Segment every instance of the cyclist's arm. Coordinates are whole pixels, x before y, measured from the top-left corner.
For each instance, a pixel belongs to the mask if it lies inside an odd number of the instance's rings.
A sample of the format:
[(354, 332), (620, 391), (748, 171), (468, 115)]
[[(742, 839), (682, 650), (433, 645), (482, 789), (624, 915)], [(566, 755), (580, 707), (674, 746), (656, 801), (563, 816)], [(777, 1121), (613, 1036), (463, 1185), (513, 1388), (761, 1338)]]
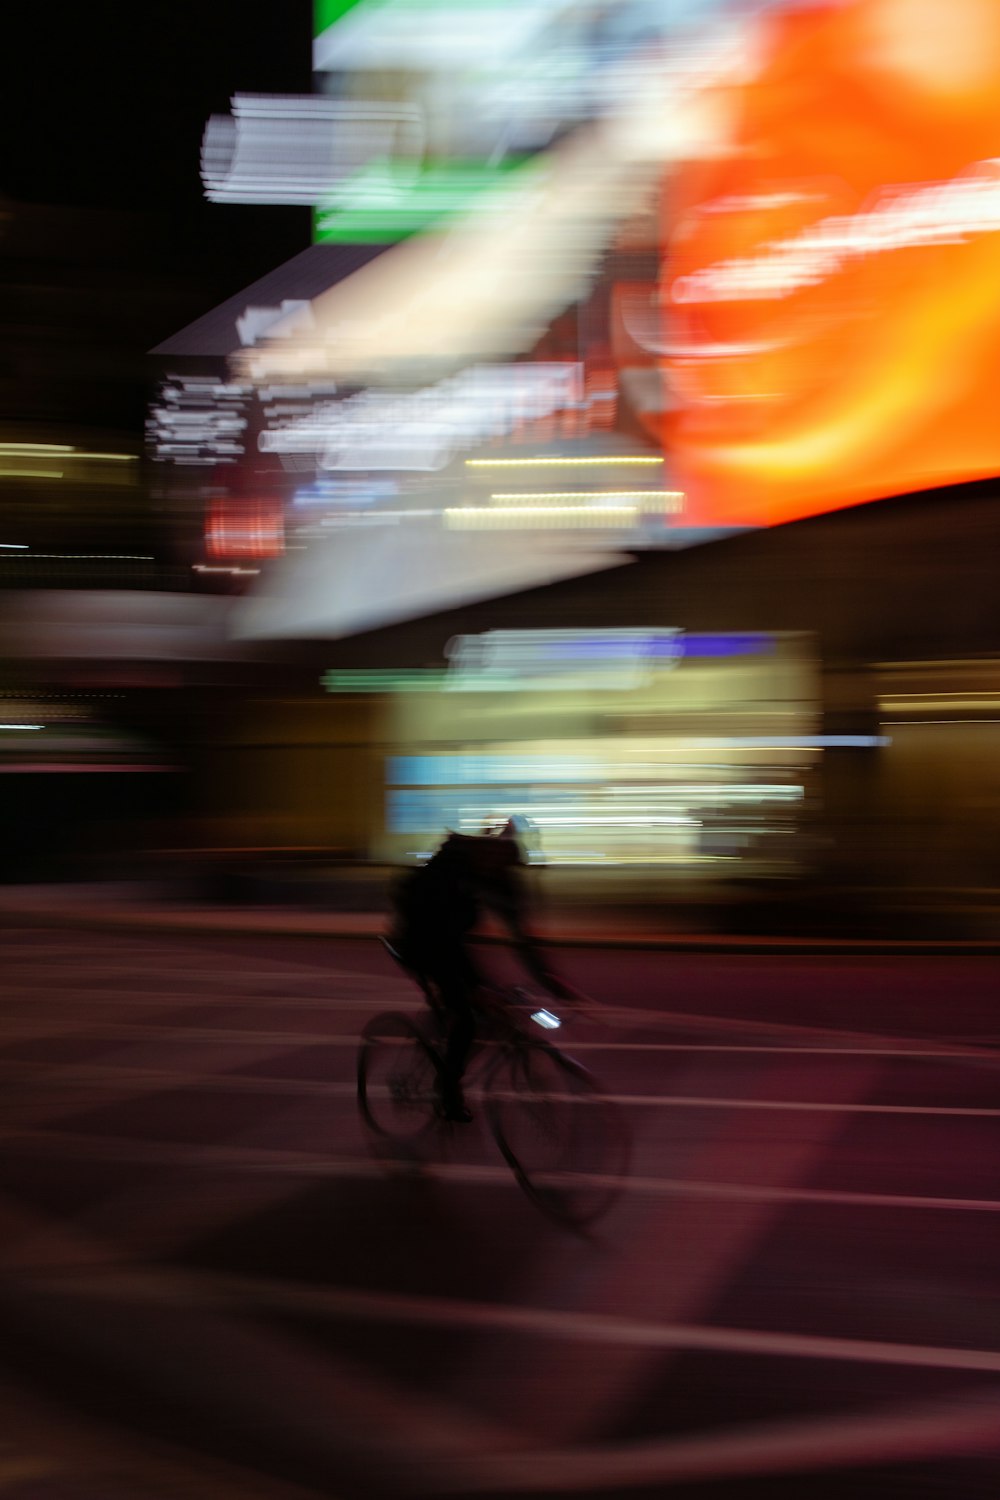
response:
[(522, 961), (533, 979), (557, 999), (570, 1006), (577, 1016), (602, 1024), (613, 1024), (607, 1010), (570, 984), (552, 967), (538, 939), (529, 927), (527, 917), (528, 903), (525, 891), (516, 870), (506, 871), (507, 879), (495, 889), (491, 903), (495, 911), (504, 921), (518, 948)]
[(566, 981), (555, 971), (528, 923), (528, 898), (517, 866), (503, 871), (501, 877), (493, 882), (487, 899), (494, 912), (501, 918), (516, 943), (522, 962), (534, 981), (565, 1005), (569, 1005), (578, 1016), (607, 1023), (606, 1010)]
[(510, 880), (513, 899), (505, 914), (507, 924), (525, 966), (532, 978), (582, 1019), (610, 1025), (610, 1017), (607, 1010), (571, 984), (553, 969), (540, 943), (526, 922), (526, 902), (523, 898), (523, 892), (517, 880)]
[(509, 870), (503, 882), (498, 882), (491, 894), (491, 904), (507, 927), (518, 949), (522, 961), (534, 980), (554, 995), (571, 1002), (578, 996), (561, 978), (550, 964), (537, 937), (528, 925), (528, 903), (524, 888), (515, 870)]

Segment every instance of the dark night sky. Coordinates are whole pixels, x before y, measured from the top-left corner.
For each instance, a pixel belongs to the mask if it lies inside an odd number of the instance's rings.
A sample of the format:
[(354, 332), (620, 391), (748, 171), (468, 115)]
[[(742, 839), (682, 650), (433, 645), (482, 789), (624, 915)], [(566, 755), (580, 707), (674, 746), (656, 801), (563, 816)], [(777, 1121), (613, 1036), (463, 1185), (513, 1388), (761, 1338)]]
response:
[[(211, 205), (204, 201), (199, 171), (200, 141), (209, 114), (226, 111), (234, 92), (306, 92), (310, 91), (311, 0), (25, 0), (6, 39), (8, 53), (0, 104), (4, 144), (0, 150), (0, 196), (27, 204), (121, 210), (148, 216), (149, 234), (138, 238), (151, 276), (190, 282), (192, 318), (304, 247), (310, 240), (307, 210)], [(174, 330), (152, 330), (154, 340)]]

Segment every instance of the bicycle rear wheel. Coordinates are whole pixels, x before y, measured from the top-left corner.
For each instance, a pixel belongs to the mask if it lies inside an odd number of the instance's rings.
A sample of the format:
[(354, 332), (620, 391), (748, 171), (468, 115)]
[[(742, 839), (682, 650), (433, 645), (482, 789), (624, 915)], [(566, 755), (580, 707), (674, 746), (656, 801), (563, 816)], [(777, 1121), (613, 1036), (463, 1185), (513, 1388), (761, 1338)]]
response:
[(555, 1048), (543, 1043), (526, 1041), (502, 1055), (488, 1080), (487, 1116), (498, 1146), (523, 1190), (548, 1216), (575, 1227), (587, 1226), (606, 1212), (619, 1194), (627, 1174), (630, 1151), (629, 1135), (621, 1111), (604, 1096), (594, 1078), (585, 1068)]
[(358, 1106), (365, 1124), (380, 1137), (399, 1142), (411, 1141), (431, 1127), (436, 1119), (438, 1065), (434, 1053), (420, 1029), (410, 1018), (402, 1014), (387, 1012), (374, 1017), (363, 1029), (357, 1060)]

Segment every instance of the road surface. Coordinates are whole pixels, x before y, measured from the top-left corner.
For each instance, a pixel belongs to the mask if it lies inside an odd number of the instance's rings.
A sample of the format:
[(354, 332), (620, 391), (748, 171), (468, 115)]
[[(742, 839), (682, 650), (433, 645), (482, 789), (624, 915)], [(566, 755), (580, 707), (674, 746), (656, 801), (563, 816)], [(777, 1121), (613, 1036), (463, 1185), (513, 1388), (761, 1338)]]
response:
[(393, 1173), (373, 1155), (355, 1113), (353, 1074), (357, 1032), (381, 1008), (418, 1008), (419, 997), (373, 943), (19, 930), (3, 933), (0, 1351), (0, 1485), (17, 1500), (190, 1496), (551, 1496), (753, 1500), (996, 1496), (1000, 1483), (1000, 959), (688, 955), (570, 950), (559, 955), (566, 975), (608, 1007), (608, 1024), (575, 1023), (563, 1039), (621, 1104), (635, 1137), (630, 1181), (615, 1207), (589, 1237), (547, 1222), (518, 1190), (479, 1119), (442, 1140), (419, 1172)]

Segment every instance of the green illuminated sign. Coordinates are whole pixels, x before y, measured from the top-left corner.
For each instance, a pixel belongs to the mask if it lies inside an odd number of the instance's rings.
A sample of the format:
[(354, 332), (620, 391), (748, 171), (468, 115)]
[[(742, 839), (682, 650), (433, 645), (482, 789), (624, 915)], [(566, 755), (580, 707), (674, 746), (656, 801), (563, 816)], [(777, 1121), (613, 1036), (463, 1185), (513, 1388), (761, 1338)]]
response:
[(319, 36), (330, 26), (342, 19), (344, 15), (364, 0), (314, 0), (314, 36)]
[(315, 92), (361, 112), (358, 117), (373, 134), (381, 105), (386, 111), (376, 155), (338, 181), (327, 197), (313, 208), (313, 242), (394, 242), (456, 215), (525, 162), (532, 153), (506, 146), (506, 127), (472, 128), (468, 122), (482, 109), (490, 119), (502, 106), (490, 98), (524, 73), (525, 57), (507, 57), (510, 47), (525, 49), (525, 29), (534, 38), (548, 11), (563, 0), (313, 0)]
[(336, 202), (317, 206), (313, 216), (315, 242), (395, 241), (466, 209), (475, 197), (524, 164), (524, 158), (509, 158), (493, 166), (483, 162), (454, 160), (415, 164), (381, 161), (368, 165), (339, 188)]
[(435, 691), (443, 687), (447, 669), (430, 668), (424, 669), (347, 669), (326, 671), (320, 682), (329, 693), (377, 693)]

